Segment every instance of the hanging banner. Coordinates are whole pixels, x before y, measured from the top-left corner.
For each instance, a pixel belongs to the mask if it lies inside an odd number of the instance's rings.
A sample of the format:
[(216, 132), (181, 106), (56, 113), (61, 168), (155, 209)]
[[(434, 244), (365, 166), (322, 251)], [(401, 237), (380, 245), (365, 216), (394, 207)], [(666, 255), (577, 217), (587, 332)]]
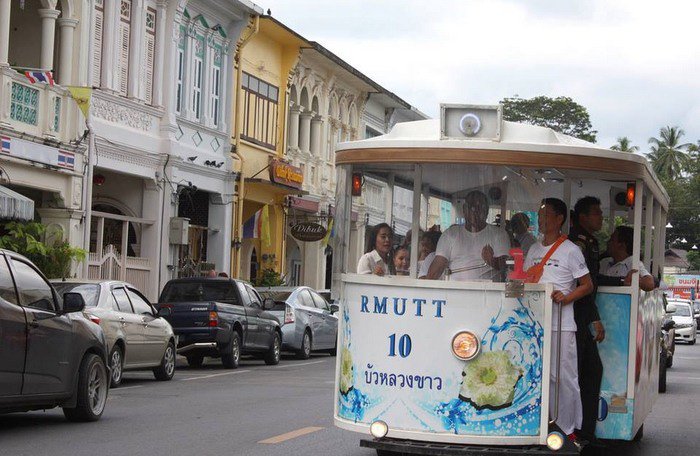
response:
[(309, 222), (299, 222), (291, 228), (291, 235), (296, 239), (303, 242), (313, 242), (321, 240), (325, 238), (327, 231), (325, 227), (317, 223)]

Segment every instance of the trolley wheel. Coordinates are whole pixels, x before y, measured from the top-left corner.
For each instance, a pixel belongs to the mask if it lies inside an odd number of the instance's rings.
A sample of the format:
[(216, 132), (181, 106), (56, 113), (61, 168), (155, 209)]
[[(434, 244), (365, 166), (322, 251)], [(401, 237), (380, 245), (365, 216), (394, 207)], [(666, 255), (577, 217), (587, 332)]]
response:
[(667, 355), (664, 349), (661, 355), (659, 365), (659, 378), (658, 393), (666, 393), (667, 373), (667, 365), (668, 367), (667, 359)]
[(644, 425), (642, 424), (639, 429), (635, 435), (633, 439), (633, 441), (638, 442), (643, 438), (643, 435)]

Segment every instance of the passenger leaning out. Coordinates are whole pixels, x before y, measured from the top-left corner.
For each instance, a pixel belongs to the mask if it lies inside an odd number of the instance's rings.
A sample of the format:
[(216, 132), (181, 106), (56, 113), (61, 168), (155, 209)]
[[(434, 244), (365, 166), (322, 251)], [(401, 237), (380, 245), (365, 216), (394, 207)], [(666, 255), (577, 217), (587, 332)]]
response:
[(432, 279), (438, 279), (447, 270), (451, 280), (492, 279), (498, 276), (505, 267), (505, 263), (510, 245), (510, 237), (504, 229), (487, 223), (489, 207), (486, 195), (480, 191), (475, 190), (467, 193), (463, 207), (465, 220), (465, 226), (453, 225), (444, 232), (438, 243), (434, 259), (428, 271), (427, 278)]
[(391, 258), (391, 252), (393, 237), (393, 232), (390, 226), (384, 222), (375, 226), (371, 231), (366, 252), (359, 260), (357, 270), (357, 274), (373, 274), (381, 276), (390, 274), (394, 274), (394, 264)]
[[(542, 201), (538, 214), (539, 231), (544, 235), (544, 240), (531, 246), (525, 261), (529, 282), (540, 283), (550, 283), (554, 286), (552, 294), (553, 308), (550, 389), (550, 417), (557, 415), (556, 424), (568, 435), (573, 434), (575, 429), (580, 429), (582, 418), (582, 409), (578, 379), (576, 336), (576, 327), (572, 303), (587, 295), (593, 291), (593, 285), (581, 250), (561, 233), (561, 229), (567, 217), (567, 208), (564, 202), (555, 198), (547, 198)], [(557, 377), (559, 378), (559, 397), (558, 406), (555, 411), (555, 388)], [(561, 346), (560, 369), (556, 365), (559, 337)], [(561, 327), (558, 325), (561, 313)]]
[(599, 285), (630, 286), (633, 273), (639, 272), (639, 287), (645, 291), (652, 291), (655, 287), (653, 276), (647, 271), (641, 262), (639, 266), (639, 270), (633, 268), (633, 237), (634, 233), (632, 228), (627, 226), (618, 226), (612, 234), (608, 244), (608, 252), (611, 256), (600, 261), (600, 268)]

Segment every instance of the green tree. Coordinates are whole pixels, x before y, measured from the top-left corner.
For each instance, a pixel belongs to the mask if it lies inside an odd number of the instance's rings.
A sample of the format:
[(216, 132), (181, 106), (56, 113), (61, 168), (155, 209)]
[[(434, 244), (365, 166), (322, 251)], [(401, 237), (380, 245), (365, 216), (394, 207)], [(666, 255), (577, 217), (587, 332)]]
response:
[(13, 222), (5, 223), (4, 230), (6, 234), (0, 237), (0, 248), (11, 250), (25, 256), (31, 261), (49, 278), (58, 278), (69, 277), (72, 261), (84, 261), (86, 257), (86, 252), (79, 248), (74, 247), (62, 239), (57, 240), (51, 244), (44, 242), (44, 236), (46, 229), (45, 225), (37, 222)]
[(690, 251), (689, 251), (686, 258), (690, 264), (690, 270), (693, 271), (700, 271), (700, 252), (692, 250)]
[(686, 133), (678, 127), (673, 127), (667, 126), (660, 129), (660, 138), (653, 137), (648, 140), (651, 145), (651, 152), (648, 157), (652, 164), (654, 171), (662, 178), (675, 179), (681, 176), (683, 172), (687, 170), (690, 164), (690, 155), (684, 150), (693, 144), (687, 143), (680, 144), (680, 139)]
[(545, 96), (540, 96), (529, 99), (524, 99), (517, 97), (505, 98), (500, 102), (503, 106), (503, 118), (509, 121), (525, 123), (551, 128), (558, 132), (591, 142), (596, 142), (597, 131), (592, 129), (589, 113), (586, 108), (574, 101), (569, 97), (563, 97), (552, 98)]
[(617, 143), (609, 148), (612, 150), (616, 150), (617, 151), (633, 153), (639, 150), (639, 146), (632, 146), (630, 139), (624, 136), (617, 138)]

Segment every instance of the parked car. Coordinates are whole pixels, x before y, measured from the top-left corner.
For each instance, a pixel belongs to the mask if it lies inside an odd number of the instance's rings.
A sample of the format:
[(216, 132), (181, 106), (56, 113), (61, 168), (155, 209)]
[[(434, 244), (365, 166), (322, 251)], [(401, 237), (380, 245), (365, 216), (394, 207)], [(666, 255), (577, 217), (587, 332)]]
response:
[(296, 352), (299, 359), (308, 359), (312, 351), (326, 351), (335, 357), (337, 345), (338, 318), (335, 314), (338, 310), (338, 306), (329, 304), (320, 294), (308, 287), (302, 286), (298, 287), (284, 287), (258, 288), (262, 297), (271, 299), (276, 303), (270, 312), (279, 318), (282, 323), (282, 349)]
[(242, 354), (250, 354), (264, 359), (267, 365), (279, 364), (282, 336), (279, 320), (269, 312), (274, 304), (271, 300), (264, 301), (254, 288), (248, 283), (228, 278), (205, 278), (197, 277), (170, 280), (165, 286), (160, 296), (158, 305), (159, 309), (169, 308), (171, 313), (165, 317), (169, 321), (178, 337), (177, 353), (186, 356), (189, 365), (193, 367), (201, 366), (205, 356), (220, 357), (225, 368), (237, 368)]
[(660, 346), (659, 371), (659, 384), (658, 389), (659, 393), (666, 393), (667, 373), (667, 369), (671, 367), (673, 362), (673, 356), (675, 348), (675, 343), (673, 339), (673, 334), (675, 323), (669, 316), (666, 316), (662, 323)]
[(316, 292), (320, 295), (330, 304), (337, 304), (331, 295), (331, 290), (329, 289), (323, 289), (321, 290), (316, 290)]
[(696, 341), (697, 331), (697, 324), (693, 314), (693, 309), (690, 301), (684, 300), (668, 300), (667, 312), (671, 313), (673, 321), (675, 322), (675, 339), (685, 341), (692, 345), (694, 345)]
[(700, 328), (700, 300), (696, 300), (692, 302), (693, 307), (694, 317), (695, 318), (697, 327)]
[(48, 409), (62, 406), (66, 418), (73, 421), (94, 421), (100, 418), (106, 405), (109, 388), (106, 342), (102, 329), (82, 315), (85, 304), (82, 295), (75, 293), (58, 294), (43, 275), (29, 260), (13, 252), (0, 249), (0, 413)]
[(102, 326), (107, 342), (111, 375), (111, 387), (118, 387), (121, 383), (124, 370), (151, 369), (156, 379), (162, 381), (167, 381), (173, 378), (175, 370), (175, 336), (170, 324), (158, 314), (147, 299), (130, 284), (118, 281), (55, 280), (51, 282), (60, 293), (70, 292), (81, 293), (85, 302), (85, 313), (89, 319)]

